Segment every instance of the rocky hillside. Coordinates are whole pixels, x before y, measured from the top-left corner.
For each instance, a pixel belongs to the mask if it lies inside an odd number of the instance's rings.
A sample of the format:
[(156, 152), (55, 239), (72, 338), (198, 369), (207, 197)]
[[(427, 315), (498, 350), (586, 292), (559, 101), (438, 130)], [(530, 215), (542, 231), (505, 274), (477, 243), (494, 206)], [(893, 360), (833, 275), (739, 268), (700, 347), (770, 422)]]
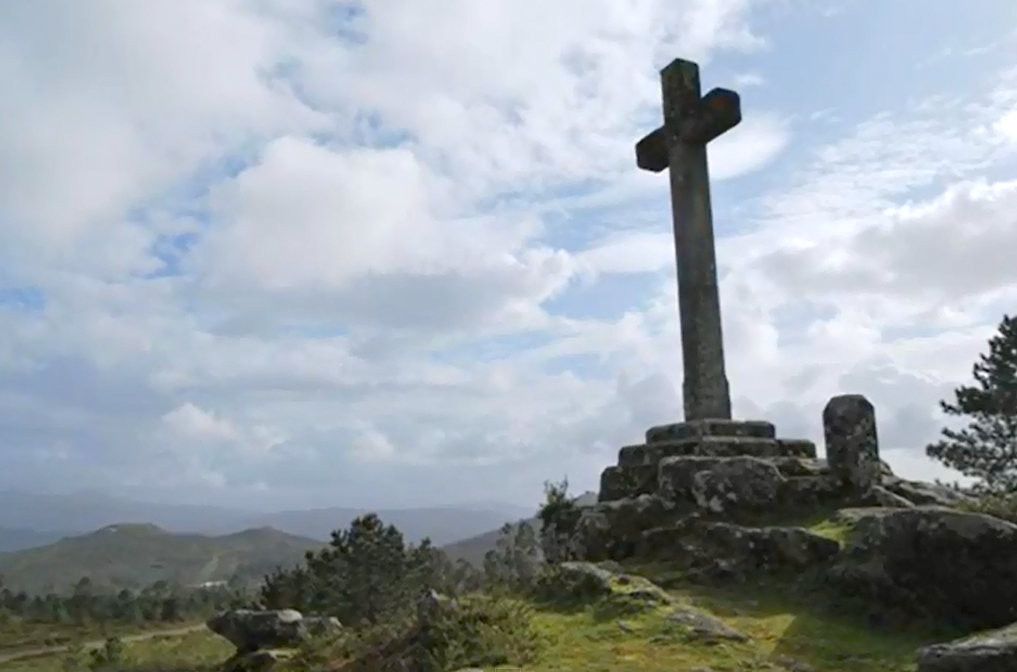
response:
[(227, 580), (235, 574), (252, 578), (260, 577), (276, 565), (288, 566), (300, 562), (305, 551), (322, 547), (321, 542), (284, 533), (271, 528), (258, 528), (223, 536), (209, 536), (193, 534), (174, 534), (150, 524), (122, 524), (107, 526), (89, 534), (64, 538), (52, 544), (20, 551), (0, 554), (0, 572), (9, 588), (31, 592), (68, 591), (83, 576), (88, 576), (98, 589), (138, 588), (162, 579), (188, 585)]

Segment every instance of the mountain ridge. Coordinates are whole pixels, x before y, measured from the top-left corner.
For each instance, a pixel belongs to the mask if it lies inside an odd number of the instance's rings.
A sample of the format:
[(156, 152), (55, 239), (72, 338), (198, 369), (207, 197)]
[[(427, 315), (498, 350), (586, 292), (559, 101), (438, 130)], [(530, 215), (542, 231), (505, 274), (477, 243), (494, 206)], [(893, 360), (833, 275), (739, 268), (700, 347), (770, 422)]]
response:
[(0, 574), (9, 588), (33, 593), (68, 592), (82, 576), (88, 576), (96, 590), (139, 589), (160, 580), (186, 585), (196, 585), (210, 581), (228, 581), (236, 575), (243, 581), (256, 581), (277, 566), (291, 566), (301, 562), (306, 551), (323, 547), (322, 542), (267, 528), (244, 530), (228, 535), (181, 534), (168, 531), (149, 523), (116, 523), (81, 535), (66, 537), (45, 546), (0, 554)]

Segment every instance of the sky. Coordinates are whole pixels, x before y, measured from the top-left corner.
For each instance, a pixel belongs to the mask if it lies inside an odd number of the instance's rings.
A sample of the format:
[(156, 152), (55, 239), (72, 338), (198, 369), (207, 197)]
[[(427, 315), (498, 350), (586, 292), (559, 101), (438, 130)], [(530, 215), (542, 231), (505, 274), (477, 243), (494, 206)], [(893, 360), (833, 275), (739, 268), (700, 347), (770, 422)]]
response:
[(622, 445), (638, 443), (648, 426), (681, 420), (681, 359), (667, 178), (635, 167), (634, 142), (661, 123), (659, 70), (677, 56), (699, 62), (704, 91), (719, 85), (741, 93), (743, 122), (708, 146), (727, 365), (735, 417), (772, 420), (781, 436), (822, 441), (821, 410), (833, 394), (862, 393), (875, 404), (882, 457), (903, 477), (955, 479), (923, 453), (945, 424), (937, 403), (970, 378), (971, 366), (1005, 314), (1017, 312), (1017, 5), (1011, 0), (866, 2), (842, 0), (485, 0), (74, 2), (0, 2), (0, 482), (0, 488), (58, 493), (86, 490), (161, 502), (204, 503), (263, 509), (335, 506), (389, 507), (491, 502), (536, 505), (546, 481), (568, 477), (573, 491), (593, 490)]

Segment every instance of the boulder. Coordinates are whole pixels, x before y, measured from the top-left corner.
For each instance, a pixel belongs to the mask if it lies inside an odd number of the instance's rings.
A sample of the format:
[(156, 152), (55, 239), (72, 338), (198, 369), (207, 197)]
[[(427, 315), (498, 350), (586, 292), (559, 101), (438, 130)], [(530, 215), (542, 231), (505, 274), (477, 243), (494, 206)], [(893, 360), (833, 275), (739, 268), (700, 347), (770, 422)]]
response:
[(744, 641), (749, 640), (747, 636), (718, 619), (698, 611), (683, 607), (678, 607), (666, 616), (667, 622), (679, 626), (690, 638), (712, 642), (725, 640), (734, 641)]
[(1017, 622), (1007, 627), (992, 631), (981, 633), (951, 642), (924, 647), (918, 651), (918, 672), (1012, 672), (1017, 669)]
[(266, 611), (246, 610), (241, 609), (223, 612), (209, 619), (206, 624), (209, 629), (228, 640), (235, 645), (239, 653), (247, 653), (263, 649), (298, 646), (308, 639), (309, 635), (300, 612), (291, 609)]
[(553, 568), (553, 581), (557, 584), (555, 588), (563, 594), (574, 597), (594, 597), (607, 596), (612, 593), (612, 580), (614, 573), (596, 564), (588, 562), (577, 561), (575, 562), (563, 562)]
[(624, 601), (630, 605), (634, 604), (642, 608), (671, 603), (671, 598), (663, 589), (644, 577), (613, 572), (606, 568), (604, 564), (579, 561), (561, 563), (550, 568), (541, 578), (541, 587), (545, 595), (573, 599), (586, 599), (609, 598), (615, 601)]
[(999, 627), (1017, 620), (1017, 525), (986, 515), (961, 512), (941, 507), (918, 507), (909, 509), (857, 510), (852, 511), (853, 529), (849, 541), (828, 574), (832, 582), (851, 592), (888, 606), (906, 609), (959, 625), (978, 628)]
[(774, 464), (760, 458), (746, 457), (703, 457), (684, 456), (668, 458), (661, 462), (658, 479), (660, 496), (675, 502), (692, 502), (700, 509), (718, 514), (736, 511), (755, 511), (770, 508), (778, 499), (781, 487), (785, 479)]
[(879, 456), (874, 407), (863, 395), (841, 395), (831, 399), (825, 407), (823, 417), (827, 459), (831, 470), (836, 477), (856, 491), (864, 492), (880, 482), (882, 466)]

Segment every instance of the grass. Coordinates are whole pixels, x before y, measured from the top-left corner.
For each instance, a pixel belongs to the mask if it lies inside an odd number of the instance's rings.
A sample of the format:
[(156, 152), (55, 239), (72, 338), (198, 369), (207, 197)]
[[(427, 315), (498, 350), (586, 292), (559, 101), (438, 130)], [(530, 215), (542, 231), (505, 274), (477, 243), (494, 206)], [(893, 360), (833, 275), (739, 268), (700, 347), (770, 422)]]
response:
[[(198, 631), (184, 635), (161, 635), (154, 633), (149, 639), (125, 643), (123, 669), (137, 670), (141, 672), (172, 672), (176, 670), (211, 670), (233, 653), (233, 647), (223, 639), (207, 631)], [(47, 654), (0, 664), (0, 672), (83, 672), (88, 670), (89, 653), (81, 648), (81, 642), (89, 642), (102, 638), (93, 632), (73, 639), (77, 644), (69, 651)], [(139, 634), (136, 629), (130, 634)]]
[(71, 644), (75, 642), (91, 641), (113, 636), (118, 636), (183, 627), (190, 623), (173, 623), (157, 622), (138, 624), (101, 624), (97, 623), (67, 624), (39, 623), (12, 618), (0, 623), (0, 656), (13, 651)]

